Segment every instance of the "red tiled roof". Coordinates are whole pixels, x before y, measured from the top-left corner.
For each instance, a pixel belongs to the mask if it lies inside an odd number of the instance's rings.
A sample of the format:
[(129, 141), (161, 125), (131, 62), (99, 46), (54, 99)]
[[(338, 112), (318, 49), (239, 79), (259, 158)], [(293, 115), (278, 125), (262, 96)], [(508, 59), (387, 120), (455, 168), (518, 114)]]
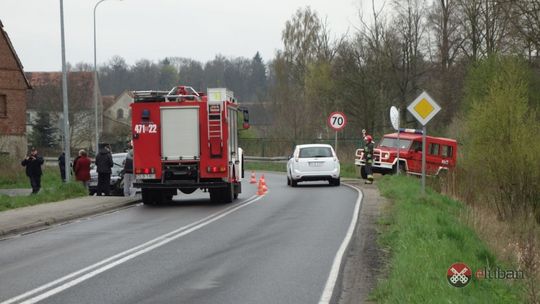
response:
[(107, 96), (102, 96), (103, 109), (107, 109), (111, 106), (113, 105), (116, 100), (116, 97), (113, 95), (105, 95)]
[[(29, 72), (25, 74), (34, 90), (29, 94), (28, 103), (27, 105), (29, 109), (48, 108), (59, 111), (62, 107), (62, 72)], [(93, 93), (94, 87), (94, 76), (93, 72), (68, 72), (68, 97), (70, 108), (79, 109), (90, 109), (94, 107)]]
[(7, 33), (3, 28), (3, 24), (0, 19), (0, 33), (2, 33), (5, 38), (6, 41), (16, 61), (23, 78), (26, 84), (28, 89), (32, 88), (28, 80), (25, 76), (23, 66), (15, 50)]

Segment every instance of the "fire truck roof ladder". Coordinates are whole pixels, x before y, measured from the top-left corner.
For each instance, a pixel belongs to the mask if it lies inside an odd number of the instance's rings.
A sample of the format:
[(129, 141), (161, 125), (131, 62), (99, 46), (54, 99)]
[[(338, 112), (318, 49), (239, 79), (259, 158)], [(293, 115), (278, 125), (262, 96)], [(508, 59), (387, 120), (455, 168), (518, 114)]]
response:
[(221, 107), (220, 110), (215, 112), (208, 112), (208, 138), (209, 142), (208, 143), (212, 156), (220, 156), (222, 151), (223, 145), (223, 137), (222, 120)]

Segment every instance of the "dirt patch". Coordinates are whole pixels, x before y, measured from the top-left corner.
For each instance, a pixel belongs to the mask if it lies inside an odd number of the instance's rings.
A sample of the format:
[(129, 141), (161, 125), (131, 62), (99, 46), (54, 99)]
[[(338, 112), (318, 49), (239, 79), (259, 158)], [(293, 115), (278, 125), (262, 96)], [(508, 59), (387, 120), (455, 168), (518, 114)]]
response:
[(337, 303), (344, 304), (355, 304), (368, 302), (368, 296), (376, 286), (377, 280), (383, 270), (384, 253), (379, 247), (377, 243), (378, 234), (378, 221), (388, 202), (380, 195), (376, 185), (364, 185), (362, 180), (358, 182), (346, 182), (349, 184), (359, 188), (363, 193), (363, 199), (358, 224), (356, 228), (355, 234), (350, 244), (344, 264), (342, 275), (341, 288), (341, 294), (337, 299)]

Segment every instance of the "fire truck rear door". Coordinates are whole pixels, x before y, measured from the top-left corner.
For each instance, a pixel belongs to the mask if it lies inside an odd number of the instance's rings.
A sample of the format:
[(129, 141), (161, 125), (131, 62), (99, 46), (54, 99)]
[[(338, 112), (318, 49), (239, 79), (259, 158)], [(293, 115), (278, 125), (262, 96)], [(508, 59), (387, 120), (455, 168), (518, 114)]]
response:
[(199, 107), (161, 107), (161, 125), (162, 129), (161, 136), (161, 148), (162, 146), (161, 156), (163, 160), (174, 160), (199, 159), (200, 155), (199, 124)]

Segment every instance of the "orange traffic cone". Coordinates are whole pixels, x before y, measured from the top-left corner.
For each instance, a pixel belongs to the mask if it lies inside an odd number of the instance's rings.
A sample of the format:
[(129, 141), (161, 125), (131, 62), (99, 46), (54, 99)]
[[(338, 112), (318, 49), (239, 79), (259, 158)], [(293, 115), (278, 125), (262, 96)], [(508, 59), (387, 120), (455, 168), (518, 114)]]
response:
[(257, 183), (255, 173), (256, 172), (252, 171), (250, 180), (250, 184), (255, 184)]
[(264, 193), (265, 193), (269, 190), (268, 189), (267, 185), (265, 181), (264, 174), (261, 176), (262, 188)]
[(260, 196), (265, 194), (265, 191), (263, 186), (262, 179), (260, 179), (258, 184), (258, 188), (257, 195), (259, 195)]

